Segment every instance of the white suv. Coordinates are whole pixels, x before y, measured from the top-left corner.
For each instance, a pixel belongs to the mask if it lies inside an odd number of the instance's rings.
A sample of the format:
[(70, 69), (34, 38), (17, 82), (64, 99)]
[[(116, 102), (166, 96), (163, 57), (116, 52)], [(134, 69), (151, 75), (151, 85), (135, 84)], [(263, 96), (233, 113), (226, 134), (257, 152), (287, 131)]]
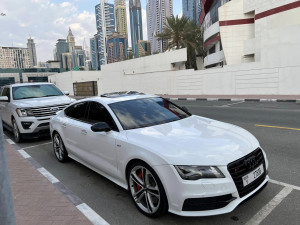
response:
[(56, 112), (63, 109), (75, 100), (66, 96), (69, 92), (61, 92), (54, 84), (48, 83), (26, 83), (22, 84), (13, 84), (2, 87), (0, 98), (0, 104), (1, 118), (3, 122), (3, 126), (14, 133), (15, 142), (19, 142), (24, 138), (38, 137), (44, 135), (49, 135), (49, 122), (52, 116), (56, 114)]

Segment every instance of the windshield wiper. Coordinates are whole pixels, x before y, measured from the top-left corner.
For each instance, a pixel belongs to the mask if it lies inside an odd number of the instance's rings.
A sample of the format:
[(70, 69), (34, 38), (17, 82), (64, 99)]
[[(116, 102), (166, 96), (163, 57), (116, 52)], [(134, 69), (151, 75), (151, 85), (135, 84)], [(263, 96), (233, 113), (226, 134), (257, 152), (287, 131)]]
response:
[(40, 96), (43, 97), (47, 97), (56, 96), (60, 96), (58, 95), (46, 95), (44, 96)]
[(25, 97), (16, 99), (15, 100), (27, 99), (34, 98), (39, 98), (37, 97)]

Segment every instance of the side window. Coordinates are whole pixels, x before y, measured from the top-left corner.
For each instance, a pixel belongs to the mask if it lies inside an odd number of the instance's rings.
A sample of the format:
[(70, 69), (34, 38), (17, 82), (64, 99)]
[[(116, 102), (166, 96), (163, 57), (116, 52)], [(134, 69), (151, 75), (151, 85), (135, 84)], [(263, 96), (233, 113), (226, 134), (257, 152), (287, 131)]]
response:
[(10, 101), (10, 88), (6, 87), (4, 88), (3, 89), (1, 95), (2, 96), (7, 96), (9, 101)]
[(93, 124), (99, 122), (106, 122), (112, 129), (113, 130), (118, 131), (117, 127), (113, 119), (110, 114), (104, 106), (99, 103), (95, 102), (91, 102), (90, 104), (88, 116), (88, 122)]
[(87, 121), (86, 117), (86, 113), (88, 105), (88, 102), (81, 102), (77, 104), (75, 104), (65, 109), (65, 115), (73, 119), (79, 120), (85, 122)]

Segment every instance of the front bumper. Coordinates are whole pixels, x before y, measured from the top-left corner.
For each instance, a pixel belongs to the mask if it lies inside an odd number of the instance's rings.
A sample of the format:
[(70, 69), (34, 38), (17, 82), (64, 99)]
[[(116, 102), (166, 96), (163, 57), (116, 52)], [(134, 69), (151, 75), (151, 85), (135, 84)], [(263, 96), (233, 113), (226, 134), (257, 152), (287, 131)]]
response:
[(50, 121), (51, 117), (47, 116), (48, 117), (20, 117), (16, 120), (20, 133), (24, 136), (34, 136), (49, 135), (50, 133)]
[(160, 166), (156, 166), (155, 169), (159, 175), (159, 177), (163, 177), (165, 179), (161, 179), (167, 195), (169, 206), (169, 212), (182, 216), (208, 216), (228, 213), (232, 211), (240, 204), (263, 188), (267, 183), (269, 179), (268, 175), (266, 175), (264, 180), (253, 190), (243, 197), (239, 197), (239, 194), (235, 184), (230, 174), (227, 169), (228, 166), (218, 167), (225, 176), (225, 178), (213, 179), (202, 179), (194, 181), (184, 180), (180, 177), (175, 169), (173, 165), (164, 165)]

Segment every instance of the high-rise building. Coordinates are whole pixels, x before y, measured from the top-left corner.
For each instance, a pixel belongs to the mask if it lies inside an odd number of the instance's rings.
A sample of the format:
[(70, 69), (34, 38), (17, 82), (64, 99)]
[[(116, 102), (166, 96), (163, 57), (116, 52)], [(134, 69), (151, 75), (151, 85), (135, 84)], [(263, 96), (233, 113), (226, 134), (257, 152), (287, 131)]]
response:
[(126, 59), (127, 59), (127, 38), (124, 36), (116, 32), (107, 37), (107, 57), (108, 63), (112, 63), (122, 61)]
[(72, 70), (74, 66), (73, 64), (73, 60), (72, 53), (66, 52), (67, 53), (62, 53), (62, 62), (63, 68), (65, 68), (67, 70)]
[(69, 52), (72, 53), (74, 51), (75, 47), (75, 39), (74, 35), (73, 35), (71, 30), (69, 26), (68, 36), (67, 37), (67, 42), (69, 46)]
[(138, 53), (137, 44), (138, 40), (143, 40), (143, 35), (142, 20), (141, 5), (140, 0), (129, 0), (129, 4), (130, 22), (131, 36), (132, 50), (135, 57), (138, 57)]
[(91, 62), (92, 66), (91, 66), (93, 70), (100, 70), (100, 66), (98, 56), (98, 37), (96, 33), (94, 36), (95, 37), (90, 38), (90, 52)]
[(69, 51), (69, 45), (66, 41), (66, 39), (58, 39), (56, 45), (56, 57), (59, 62), (60, 60), (60, 64), (61, 68), (64, 68), (66, 67), (63, 67), (63, 63), (62, 54), (64, 53), (68, 53)]
[(74, 48), (76, 49), (72, 52), (73, 66), (74, 67), (84, 67), (85, 65), (86, 57), (85, 52), (86, 51), (81, 48)]
[(141, 40), (139, 40), (137, 44), (138, 56), (139, 57), (141, 57), (146, 56), (151, 54), (151, 50), (150, 43), (149, 41)]
[(201, 1), (199, 0), (182, 0), (182, 15), (192, 21), (197, 22), (195, 23), (199, 24), (199, 18), (201, 11)]
[(98, 57), (99, 63), (100, 68), (101, 70), (101, 65), (105, 65), (107, 62), (107, 57), (106, 46), (107, 36), (108, 36), (115, 32), (115, 26), (114, 9), (114, 5), (107, 2), (107, 0), (100, 0), (100, 4), (99, 4), (95, 6), (96, 22), (97, 31), (98, 39), (98, 53), (99, 59)]
[(0, 68), (18, 68), (22, 69), (25, 68), (30, 68), (31, 66), (31, 61), (29, 52), (28, 48), (10, 47), (0, 47)]
[(147, 14), (147, 25), (148, 41), (150, 41), (151, 45), (151, 53), (162, 52), (166, 49), (167, 45), (167, 41), (158, 41), (156, 35), (163, 32), (165, 28), (166, 24), (167, 18), (172, 16), (173, 14), (173, 0), (147, 0), (147, 4), (146, 8)]
[(32, 67), (37, 66), (37, 62), (36, 49), (34, 41), (35, 40), (30, 37), (28, 40), (27, 45), (27, 47), (29, 51), (30, 63), (30, 67)]
[(128, 34), (127, 29), (127, 23), (126, 8), (126, 4), (125, 0), (114, 0), (115, 14), (116, 31), (122, 35), (124, 35), (127, 39)]

